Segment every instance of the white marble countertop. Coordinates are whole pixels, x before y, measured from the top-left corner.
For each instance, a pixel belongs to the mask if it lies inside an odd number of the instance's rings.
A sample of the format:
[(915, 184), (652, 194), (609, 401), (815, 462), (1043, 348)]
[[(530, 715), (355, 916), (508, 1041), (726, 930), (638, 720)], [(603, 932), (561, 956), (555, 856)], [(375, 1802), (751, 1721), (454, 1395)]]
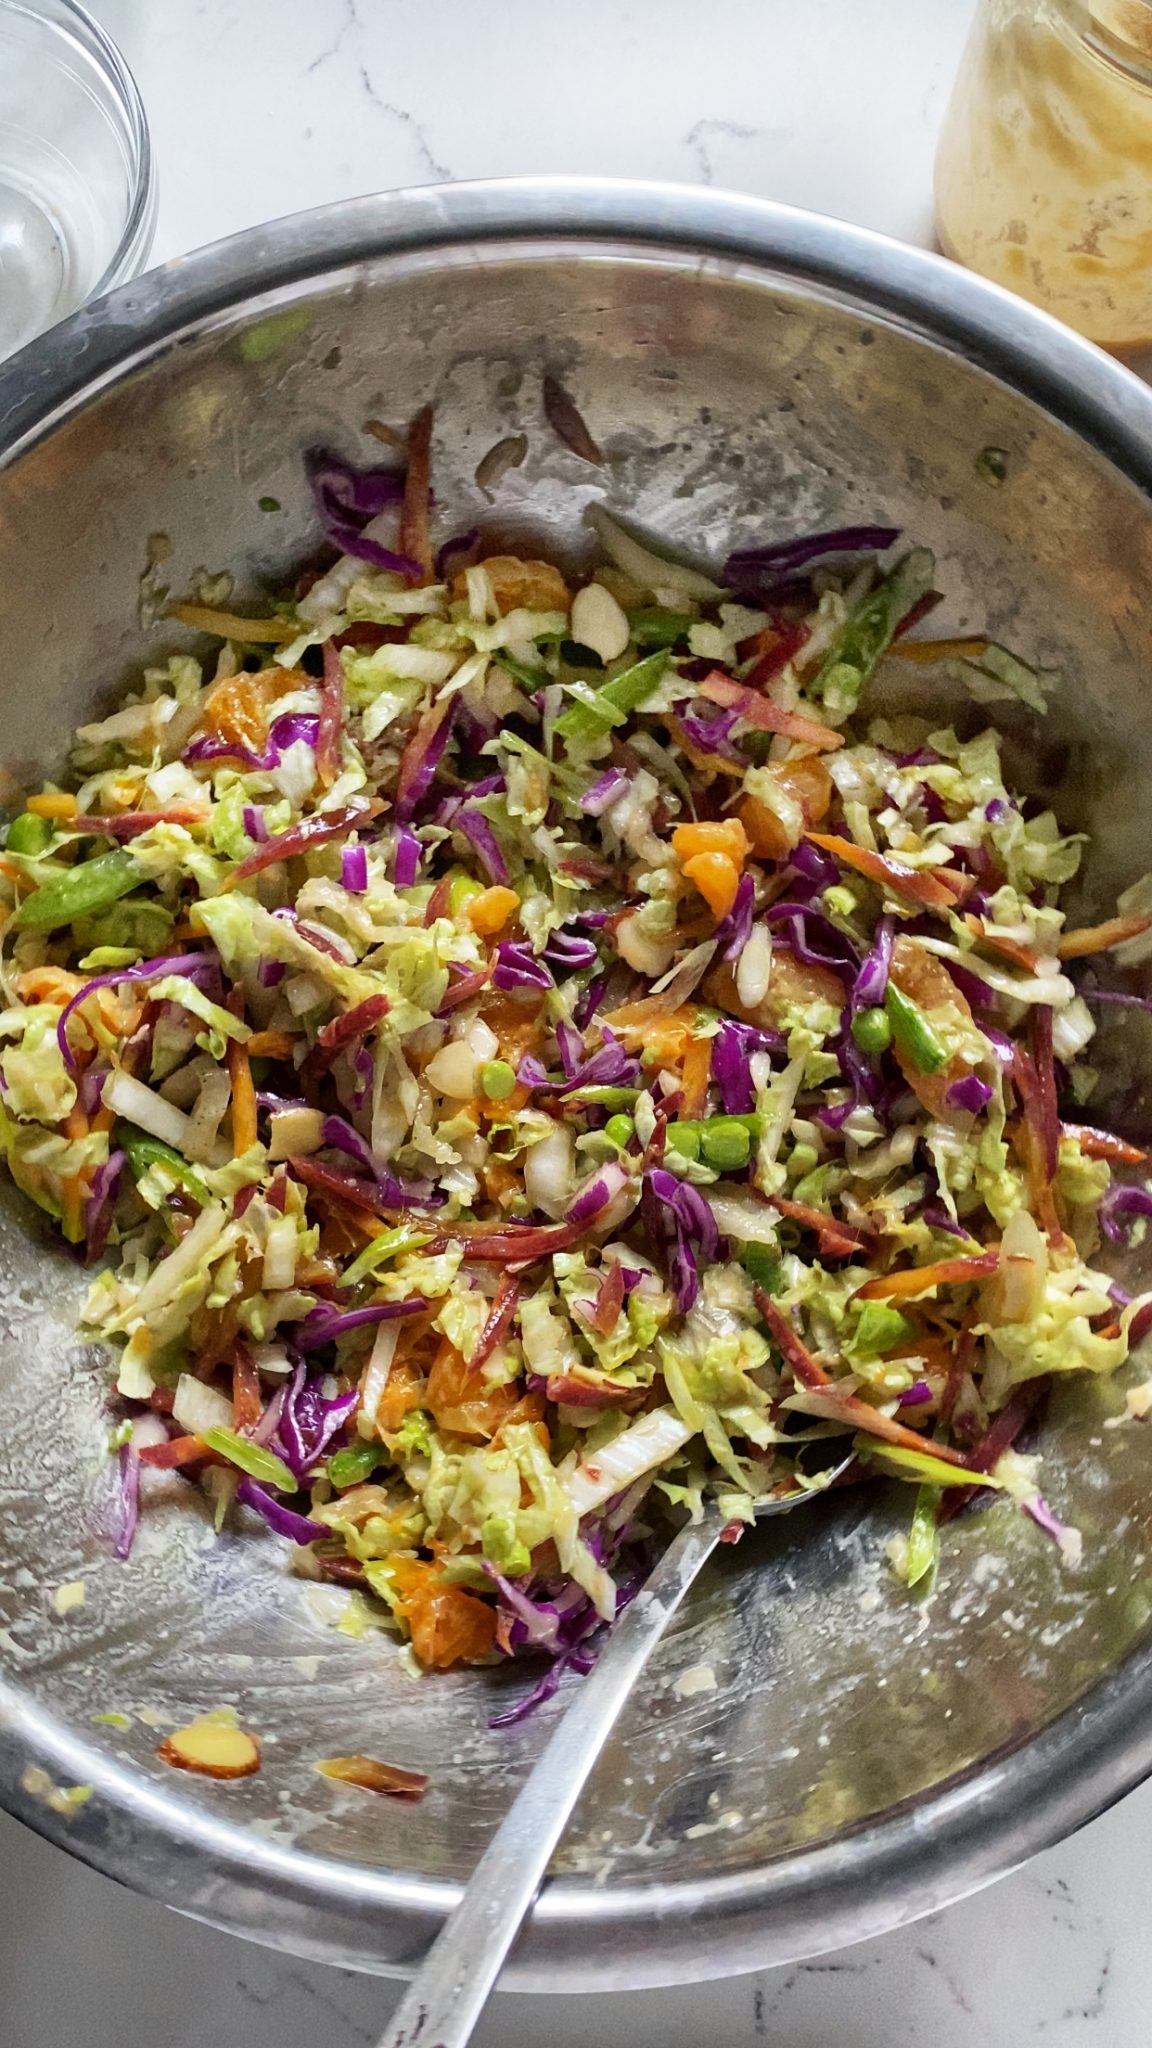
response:
[[(572, 171), (712, 182), (825, 210), (915, 241), (930, 237), (930, 173), (935, 131), (971, 7), (963, 0), (685, 0), (368, 0), (89, 0), (134, 65), (153, 127), (161, 189), (157, 259), (273, 216), (365, 191), (440, 178)], [(497, 1997), (477, 2038), (480, 2048), (663, 2047), (670, 2035), (732, 2048), (782, 2042), (799, 2048), (1019, 2048), (1034, 2040), (1050, 2048), (1147, 2048), (1152, 1974), (1146, 1928), (1152, 1901), (1152, 1785), (1072, 1840), (981, 1895), (902, 1932), (807, 1965), (696, 1987), (612, 1999)], [(93, 1875), (0, 1815), (5, 1904), (0, 1920), (0, 2041), (11, 2048), (316, 2048), (355, 2048), (375, 2041), (397, 1994), (395, 1986), (277, 1957), (176, 1918)]]

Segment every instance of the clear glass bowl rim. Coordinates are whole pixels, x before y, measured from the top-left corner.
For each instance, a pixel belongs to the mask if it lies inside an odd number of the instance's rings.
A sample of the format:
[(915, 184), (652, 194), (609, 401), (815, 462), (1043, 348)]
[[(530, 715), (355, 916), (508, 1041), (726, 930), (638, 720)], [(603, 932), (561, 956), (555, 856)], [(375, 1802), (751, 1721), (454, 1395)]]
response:
[(40, 19), (50, 26), (64, 27), (69, 21), (102, 73), (112, 99), (127, 148), (130, 185), (129, 204), (117, 244), (103, 272), (84, 300), (85, 304), (131, 278), (145, 266), (154, 234), (157, 208), (156, 170), (148, 122), (136, 79), (112, 37), (78, 0), (53, 0), (49, 8), (33, 0), (0, 0), (0, 14)]

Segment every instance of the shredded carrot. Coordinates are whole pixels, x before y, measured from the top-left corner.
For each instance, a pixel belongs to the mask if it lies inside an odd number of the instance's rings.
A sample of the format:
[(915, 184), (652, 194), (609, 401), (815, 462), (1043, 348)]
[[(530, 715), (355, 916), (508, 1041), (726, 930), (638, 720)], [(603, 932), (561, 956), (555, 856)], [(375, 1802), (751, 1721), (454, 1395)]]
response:
[(887, 649), (887, 658), (899, 658), (918, 663), (929, 663), (949, 659), (979, 660), (987, 652), (990, 643), (983, 637), (912, 641), (897, 641)]
[(50, 963), (46, 963), (38, 967), (27, 970), (15, 977), (15, 987), (22, 1000), (32, 1003), (49, 1002), (63, 1007), (84, 985), (84, 977)]
[(996, 1271), (999, 1264), (999, 1248), (993, 1248), (979, 1254), (946, 1259), (918, 1268), (904, 1269), (880, 1276), (864, 1284), (853, 1296), (854, 1300), (888, 1300), (915, 1296), (936, 1286), (974, 1282)]
[(78, 808), (76, 795), (66, 792), (43, 792), (27, 798), (25, 808), (29, 813), (48, 820), (66, 820), (76, 815)]
[(291, 1057), (296, 1042), (291, 1035), (284, 1031), (270, 1029), (254, 1032), (246, 1042), (245, 1050), (249, 1058), (260, 1057), (276, 1059), (287, 1059)]
[(981, 918), (971, 913), (965, 913), (964, 921), (967, 928), (979, 943), (1029, 974), (1036, 974), (1040, 963), (1036, 952), (1017, 942), (989, 932)]
[(169, 616), (197, 630), (250, 644), (284, 644), (297, 637), (299, 628), (290, 622), (274, 618), (247, 618), (211, 607), (186, 603), (175, 603), (169, 607)]
[(683, 1102), (680, 1114), (686, 1121), (698, 1121), (704, 1115), (711, 1072), (713, 1041), (711, 1037), (697, 1037), (692, 1039), (686, 1050), (683, 1066)]
[(259, 1422), (263, 1409), (263, 1402), (259, 1374), (251, 1354), (243, 1343), (238, 1341), (235, 1347), (232, 1372), (233, 1425), (238, 1430), (249, 1429)]
[(227, 1064), (232, 1090), (232, 1131), (234, 1156), (239, 1157), (257, 1143), (257, 1105), (247, 1046), (231, 1039), (227, 1048)]
[(1115, 947), (1152, 929), (1152, 913), (1128, 917), (1118, 916), (1091, 927), (1065, 932), (1059, 942), (1057, 949), (1060, 960), (1077, 958)]
[(1147, 1151), (1112, 1133), (1073, 1123), (1062, 1122), (1060, 1126), (1061, 1134), (1075, 1141), (1084, 1156), (1091, 1159), (1101, 1159), (1134, 1165), (1144, 1164), (1149, 1155)]
[(966, 882), (971, 886), (972, 878), (945, 874), (941, 871), (918, 869), (896, 859), (857, 845), (839, 835), (807, 831), (805, 837), (832, 855), (844, 865), (854, 869), (881, 887), (887, 887), (929, 908), (944, 910), (954, 909)]

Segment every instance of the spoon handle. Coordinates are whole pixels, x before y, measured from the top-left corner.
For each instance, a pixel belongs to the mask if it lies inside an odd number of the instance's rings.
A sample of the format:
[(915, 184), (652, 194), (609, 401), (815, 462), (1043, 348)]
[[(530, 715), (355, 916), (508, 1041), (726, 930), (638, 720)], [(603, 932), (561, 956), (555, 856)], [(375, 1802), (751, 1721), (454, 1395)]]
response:
[(719, 1540), (724, 1520), (713, 1510), (679, 1532), (609, 1636), (593, 1670), (581, 1683), (477, 1866), (460, 1901), (433, 1944), (379, 2044), (379, 2048), (465, 2048), (521, 1926), (529, 1912), (578, 1799), (635, 1684), (681, 1600)]

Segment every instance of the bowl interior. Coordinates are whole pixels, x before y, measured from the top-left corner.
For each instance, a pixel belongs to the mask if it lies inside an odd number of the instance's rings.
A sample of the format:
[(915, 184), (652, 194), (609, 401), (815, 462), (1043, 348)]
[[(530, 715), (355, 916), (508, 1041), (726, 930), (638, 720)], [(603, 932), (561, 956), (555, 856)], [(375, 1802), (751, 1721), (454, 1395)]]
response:
[[(984, 629), (1062, 672), (1048, 719), (994, 705), (1027, 787), (1059, 787), (1064, 816), (1096, 834), (1083, 895), (1090, 910), (1149, 865), (1142, 821), (1150, 758), (1143, 595), (1152, 580), (1152, 507), (1121, 472), (1033, 402), (914, 328), (761, 266), (657, 249), (541, 241), (387, 257), (258, 299), (142, 359), (58, 419), (0, 475), (0, 580), (6, 628), (4, 761), (16, 777), (53, 764), (74, 726), (143, 663), (196, 644), (182, 629), (138, 622), (160, 582), (181, 593), (201, 569), (237, 571), (239, 599), (274, 581), (316, 545), (300, 459), (317, 442), (369, 461), (368, 419), (399, 423), (433, 399), (440, 538), (477, 523), (490, 538), (580, 556), (583, 505), (605, 495), (655, 534), (715, 560), (730, 546), (858, 520), (889, 519), (937, 551), (942, 633)], [(211, 1877), (250, 1849), (278, 1857), (286, 1902), (262, 1931), (306, 1948), (314, 1858), (335, 1859), (352, 1902), (378, 1871), (380, 1915), (348, 1921), (344, 1957), (378, 1967), (404, 1959), (417, 1924), (469, 1870), (564, 1700), (525, 1725), (493, 1733), (486, 1720), (524, 1681), (503, 1672), (411, 1681), (385, 1634), (341, 1632), (346, 1596), (289, 1578), (280, 1544), (255, 1525), (216, 1541), (196, 1495), (162, 1480), (128, 1568), (112, 1562), (104, 1529), (112, 1490), (102, 1363), (70, 1334), (84, 1277), (9, 1189), (0, 1203), (0, 1488), (6, 1537), (0, 1573), (0, 1707), (24, 1743), (38, 1722), (46, 1752), (102, 1788), (86, 1808), (55, 1816), (43, 1784), (8, 1784), (7, 1799), (104, 1866), (207, 1915), (244, 1922)], [(1151, 1509), (1142, 1432), (1125, 1422), (1122, 1387), (1104, 1382), (1059, 1390), (1045, 1434), (1045, 1489), (1057, 1512), (1084, 1532), (1085, 1563), (1072, 1573), (1036, 1529), (1003, 1505), (949, 1528), (937, 1590), (913, 1600), (887, 1575), (883, 1544), (911, 1508), (907, 1490), (853, 1496), (758, 1531), (710, 1572), (649, 1674), (563, 1846), (558, 1913), (634, 1918), (637, 1950), (615, 1981), (708, 1973), (710, 1915), (728, 1890), (768, 1883), (814, 1849), (841, 1871), (877, 1819), (915, 1818), (986, 1770), (1010, 1787), (1013, 1757), (1144, 1642), (1152, 1612)], [(176, 1778), (154, 1757), (159, 1730), (229, 1701), (266, 1740), (265, 1769), (239, 1785)], [(315, 1759), (356, 1749), (429, 1771), (433, 1790), (409, 1809), (321, 1779)], [(1142, 1076), (1148, 1019), (1110, 1026), (1108, 1104), (1136, 1132), (1152, 1127)], [(569, 454), (542, 421), (543, 371), (561, 378), (607, 453), (600, 471)], [(133, 1857), (124, 1800), (184, 1844), (176, 1873)], [(498, 439), (524, 431), (530, 451), (489, 495), (475, 484), (476, 464)], [(49, 1594), (78, 1578), (85, 1605), (58, 1620)], [(822, 1947), (816, 1924), (768, 1953)], [(1007, 479), (997, 487), (980, 454), (1004, 449)]]

